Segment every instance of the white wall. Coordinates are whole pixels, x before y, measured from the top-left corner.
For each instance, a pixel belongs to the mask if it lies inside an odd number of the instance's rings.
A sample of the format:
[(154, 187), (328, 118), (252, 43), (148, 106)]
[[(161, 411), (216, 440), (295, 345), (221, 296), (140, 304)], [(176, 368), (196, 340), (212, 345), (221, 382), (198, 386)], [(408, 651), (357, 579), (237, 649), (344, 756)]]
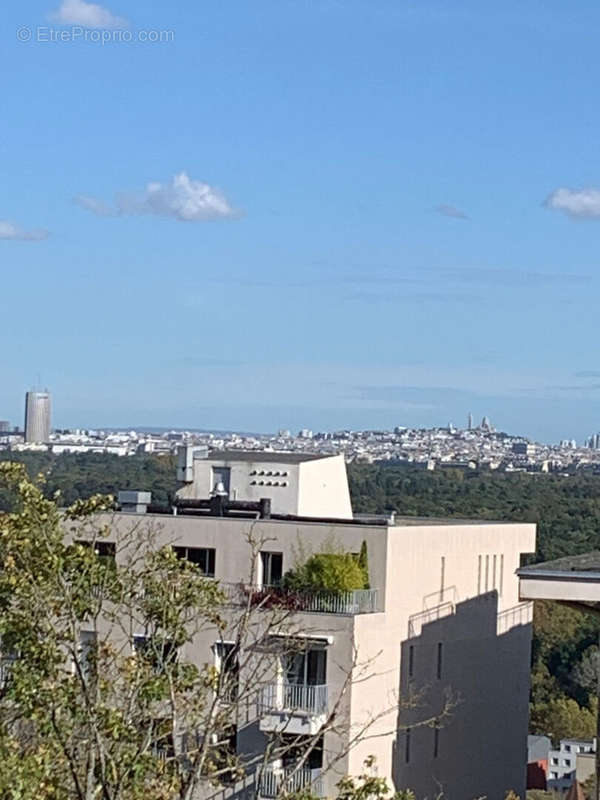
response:
[(325, 457), (294, 463), (286, 462), (284, 454), (273, 453), (273, 461), (259, 460), (255, 461), (236, 459), (232, 456), (226, 459), (209, 458), (193, 460), (193, 481), (178, 489), (178, 496), (185, 498), (206, 499), (214, 488), (213, 467), (226, 467), (230, 469), (230, 496), (231, 500), (258, 501), (262, 498), (270, 498), (272, 513), (332, 518), (352, 518), (352, 514), (345, 462), (342, 456)]
[(352, 519), (352, 512), (345, 461), (342, 455), (300, 463), (298, 510), (299, 515), (345, 518)]

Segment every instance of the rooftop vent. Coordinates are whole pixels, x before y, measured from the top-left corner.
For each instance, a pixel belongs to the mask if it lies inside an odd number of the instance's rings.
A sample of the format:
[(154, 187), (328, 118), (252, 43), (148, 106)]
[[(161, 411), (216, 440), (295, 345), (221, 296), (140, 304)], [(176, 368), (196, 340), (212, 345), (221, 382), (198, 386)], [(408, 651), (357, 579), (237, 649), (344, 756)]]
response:
[(151, 502), (151, 492), (126, 490), (118, 492), (118, 501), (121, 511), (131, 513), (145, 514), (148, 506)]

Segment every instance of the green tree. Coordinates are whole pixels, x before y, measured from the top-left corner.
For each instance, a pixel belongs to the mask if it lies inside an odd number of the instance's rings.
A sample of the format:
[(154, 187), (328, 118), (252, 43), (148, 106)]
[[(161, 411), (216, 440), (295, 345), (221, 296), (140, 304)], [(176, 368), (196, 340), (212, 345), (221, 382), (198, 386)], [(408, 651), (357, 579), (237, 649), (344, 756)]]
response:
[(343, 592), (366, 588), (364, 570), (357, 559), (351, 553), (318, 553), (312, 555), (302, 564), (289, 571), (284, 577), (284, 587), (293, 591), (302, 592), (322, 591), (335, 592)]
[(530, 718), (530, 728), (537, 733), (549, 735), (556, 743), (562, 738), (570, 738), (591, 739), (595, 736), (597, 700), (593, 701), (590, 708), (582, 707), (573, 699), (564, 695), (554, 698), (546, 703), (541, 703), (532, 707)]
[(358, 558), (358, 563), (363, 573), (364, 583), (364, 588), (366, 589), (370, 588), (369, 579), (368, 551), (366, 540), (362, 540), (361, 547)]

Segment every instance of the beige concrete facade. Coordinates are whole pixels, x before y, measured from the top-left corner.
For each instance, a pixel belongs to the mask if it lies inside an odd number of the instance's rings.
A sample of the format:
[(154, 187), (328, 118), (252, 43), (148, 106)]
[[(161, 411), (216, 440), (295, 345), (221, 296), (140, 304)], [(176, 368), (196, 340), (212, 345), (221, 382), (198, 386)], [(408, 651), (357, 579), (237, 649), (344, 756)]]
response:
[[(508, 788), (523, 794), (525, 785), (531, 619), (531, 604), (519, 602), (516, 571), (522, 554), (535, 550), (535, 525), (398, 519), (394, 525), (367, 525), (354, 522), (243, 519), (187, 515), (119, 514), (110, 521), (121, 532), (141, 523), (152, 527), (161, 543), (181, 547), (214, 548), (214, 579), (225, 584), (247, 583), (261, 572), (251, 567), (252, 553), (247, 534), (264, 541), (263, 550), (281, 554), (283, 573), (294, 566), (298, 559), (331, 547), (358, 554), (363, 541), (367, 542), (370, 591), (334, 610), (303, 611), (294, 615), (295, 631), (315, 640), (326, 655), (326, 703), (334, 703), (354, 662), (368, 663), (369, 679), (358, 670), (343, 702), (344, 731), (326, 734), (324, 761), (332, 758), (367, 725), (366, 734), (323, 780), (323, 795), (332, 796), (339, 775), (360, 773), (365, 757), (375, 755), (378, 772), (397, 788), (412, 787), (418, 798), (435, 798), (443, 788), (445, 800), (503, 799)], [(257, 751), (268, 727), (277, 724), (276, 715), (250, 708), (237, 734), (237, 748)], [(208, 631), (181, 655), (202, 664), (213, 661), (215, 640)], [(451, 716), (438, 730), (433, 723), (450, 694), (456, 703)], [(293, 732), (314, 730), (320, 713), (294, 721)], [(415, 693), (423, 695), (419, 707), (398, 709), (397, 702)], [(313, 476), (312, 491), (317, 492), (320, 477)], [(430, 717), (432, 725), (420, 727), (419, 723)], [(234, 787), (223, 794), (235, 795)]]

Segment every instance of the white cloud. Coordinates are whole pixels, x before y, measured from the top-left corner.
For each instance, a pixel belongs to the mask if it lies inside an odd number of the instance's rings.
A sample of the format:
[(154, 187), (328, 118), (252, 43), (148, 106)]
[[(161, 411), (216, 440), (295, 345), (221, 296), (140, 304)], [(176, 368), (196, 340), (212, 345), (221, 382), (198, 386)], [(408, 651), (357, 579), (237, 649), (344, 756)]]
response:
[(600, 218), (600, 189), (589, 188), (577, 190), (561, 187), (556, 190), (549, 195), (545, 202), (545, 206), (550, 209), (562, 211), (572, 217), (577, 218), (585, 218), (596, 219)]
[(101, 200), (92, 196), (83, 194), (78, 194), (73, 200), (74, 203), (87, 210), (99, 216), (113, 216), (116, 212)]
[(441, 215), (453, 218), (460, 219), (469, 219), (468, 215), (464, 212), (456, 207), (448, 204), (439, 204), (435, 210)]
[(107, 216), (137, 214), (144, 214), (168, 217), (187, 222), (198, 222), (238, 217), (239, 215), (220, 191), (209, 184), (191, 179), (186, 172), (181, 172), (165, 183), (155, 182), (148, 183), (144, 191), (139, 195), (120, 194), (117, 198), (116, 208), (112, 209), (99, 199), (93, 196), (81, 194), (74, 198), (74, 202), (83, 208), (99, 216)]
[(191, 179), (186, 172), (181, 172), (173, 177), (170, 183), (151, 182), (147, 184), (144, 194), (140, 197), (130, 197), (122, 195), (117, 199), (120, 213), (155, 214), (161, 216), (172, 217), (181, 221), (205, 221), (238, 216), (223, 194), (217, 189), (209, 184)]
[(42, 229), (25, 230), (14, 224), (5, 220), (0, 220), (0, 240), (40, 241), (45, 240), (49, 235), (49, 231)]
[(79, 25), (88, 28), (118, 29), (127, 27), (127, 21), (113, 14), (106, 8), (98, 4), (89, 2), (85, 0), (63, 0), (60, 6), (51, 16), (56, 22), (67, 25)]

